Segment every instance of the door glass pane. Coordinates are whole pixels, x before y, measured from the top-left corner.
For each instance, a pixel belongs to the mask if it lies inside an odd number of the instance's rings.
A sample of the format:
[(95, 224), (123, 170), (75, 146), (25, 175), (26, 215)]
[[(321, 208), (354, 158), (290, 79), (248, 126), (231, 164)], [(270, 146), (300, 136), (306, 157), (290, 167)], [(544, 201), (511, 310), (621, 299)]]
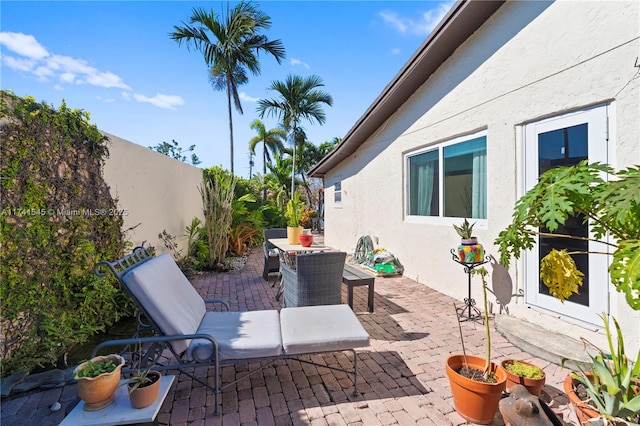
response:
[[(588, 147), (588, 123), (578, 125), (538, 134), (538, 141), (539, 175), (551, 168), (561, 166), (570, 166), (587, 159)], [(541, 259), (553, 249), (560, 250), (565, 249), (570, 252), (588, 252), (588, 241), (540, 236), (539, 241), (539, 255)], [(571, 296), (568, 300), (585, 306), (589, 306), (589, 263), (587, 254), (572, 255), (579, 270), (584, 274), (583, 285), (579, 290), (580, 294)], [(568, 218), (564, 226), (560, 226), (555, 233), (584, 237), (588, 237), (588, 225), (584, 223), (584, 216)], [(550, 294), (548, 289), (540, 280), (538, 289), (541, 294)], [(541, 228), (540, 232), (550, 232), (546, 229)]]

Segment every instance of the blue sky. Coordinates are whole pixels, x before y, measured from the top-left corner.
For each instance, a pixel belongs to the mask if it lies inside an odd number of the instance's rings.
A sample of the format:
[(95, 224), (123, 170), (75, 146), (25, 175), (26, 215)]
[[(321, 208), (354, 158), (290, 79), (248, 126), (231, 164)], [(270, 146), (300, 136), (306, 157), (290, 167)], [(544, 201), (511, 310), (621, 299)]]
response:
[[(203, 166), (230, 166), (226, 95), (212, 90), (203, 56), (196, 50), (180, 46), (168, 36), (175, 26), (188, 21), (193, 7), (205, 7), (219, 13), (226, 12), (226, 2), (159, 1), (69, 1), (3, 1), (0, 5), (0, 86), (22, 96), (29, 95), (58, 107), (63, 99), (69, 107), (82, 109), (91, 113), (91, 122), (100, 129), (146, 147), (175, 140), (184, 148), (194, 144)], [(257, 99), (277, 96), (267, 89), (271, 81), (285, 79), (288, 74), (321, 76), (334, 101), (333, 107), (325, 107), (327, 119), (323, 126), (303, 123), (309, 139), (316, 144), (344, 135), (403, 66), (454, 2), (416, 1), (262, 1), (255, 4), (272, 18), (272, 28), (265, 34), (271, 39), (282, 39), (287, 57), (280, 65), (270, 56), (261, 55), (262, 75), (250, 76), (249, 83), (240, 87), (244, 115), (234, 114), (235, 174), (249, 177), (249, 141), (256, 133), (248, 126), (258, 115), (255, 110)], [(264, 117), (266, 128), (277, 127), (276, 119)], [(262, 161), (260, 155), (255, 160), (257, 171), (262, 172)]]

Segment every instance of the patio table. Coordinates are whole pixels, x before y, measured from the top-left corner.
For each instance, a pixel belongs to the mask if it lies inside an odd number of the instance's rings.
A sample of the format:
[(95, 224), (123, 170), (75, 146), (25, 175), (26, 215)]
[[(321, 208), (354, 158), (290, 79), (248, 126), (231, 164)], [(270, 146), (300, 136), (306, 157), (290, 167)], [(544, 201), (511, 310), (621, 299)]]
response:
[[(280, 257), (281, 261), (291, 268), (295, 268), (295, 256), (300, 253), (320, 252), (332, 250), (329, 247), (315, 243), (308, 247), (304, 247), (300, 244), (290, 244), (287, 238), (278, 238), (274, 239), (269, 239), (270, 243), (274, 245), (280, 252)], [(280, 277), (280, 284), (275, 297), (277, 301), (282, 296), (283, 288), (283, 280), (281, 275)]]

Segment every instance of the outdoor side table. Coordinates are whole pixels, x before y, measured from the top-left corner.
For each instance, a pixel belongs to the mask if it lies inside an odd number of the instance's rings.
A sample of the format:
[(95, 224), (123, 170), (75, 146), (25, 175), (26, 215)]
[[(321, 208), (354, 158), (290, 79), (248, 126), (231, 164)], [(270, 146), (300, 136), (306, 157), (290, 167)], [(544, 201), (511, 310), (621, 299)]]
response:
[(175, 378), (174, 374), (161, 377), (160, 389), (158, 398), (155, 403), (148, 407), (141, 409), (132, 408), (130, 402), (126, 384), (126, 379), (121, 380), (120, 385), (116, 390), (116, 399), (108, 406), (96, 411), (84, 411), (84, 401), (79, 402), (60, 424), (60, 426), (109, 425), (150, 424), (157, 424), (157, 416), (160, 409)]

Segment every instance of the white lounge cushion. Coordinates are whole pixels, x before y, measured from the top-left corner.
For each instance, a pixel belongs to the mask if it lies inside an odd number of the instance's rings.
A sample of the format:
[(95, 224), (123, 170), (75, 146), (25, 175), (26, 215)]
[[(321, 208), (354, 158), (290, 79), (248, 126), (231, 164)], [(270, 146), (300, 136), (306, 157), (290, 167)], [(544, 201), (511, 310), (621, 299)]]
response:
[[(237, 312), (207, 312), (197, 332), (214, 337), (219, 344), (220, 359), (246, 359), (278, 356), (282, 354), (282, 345), (279, 313), (275, 310), (265, 310), (261, 311)], [(195, 359), (203, 360), (211, 355), (213, 348), (210, 341), (202, 339), (192, 339), (186, 357), (191, 361)]]
[(369, 336), (354, 313), (348, 305), (342, 304), (338, 305), (328, 305), (304, 307), (283, 308), (280, 313), (282, 340), (284, 351), (290, 355), (328, 351), (339, 351), (369, 346)]
[[(173, 259), (169, 254), (162, 254), (133, 269), (124, 276), (123, 280), (131, 291), (165, 335), (171, 335), (192, 334), (196, 332), (201, 323), (206, 311), (205, 303), (201, 297), (186, 278)], [(184, 352), (189, 344), (188, 340), (171, 341), (172, 348), (178, 353)]]

